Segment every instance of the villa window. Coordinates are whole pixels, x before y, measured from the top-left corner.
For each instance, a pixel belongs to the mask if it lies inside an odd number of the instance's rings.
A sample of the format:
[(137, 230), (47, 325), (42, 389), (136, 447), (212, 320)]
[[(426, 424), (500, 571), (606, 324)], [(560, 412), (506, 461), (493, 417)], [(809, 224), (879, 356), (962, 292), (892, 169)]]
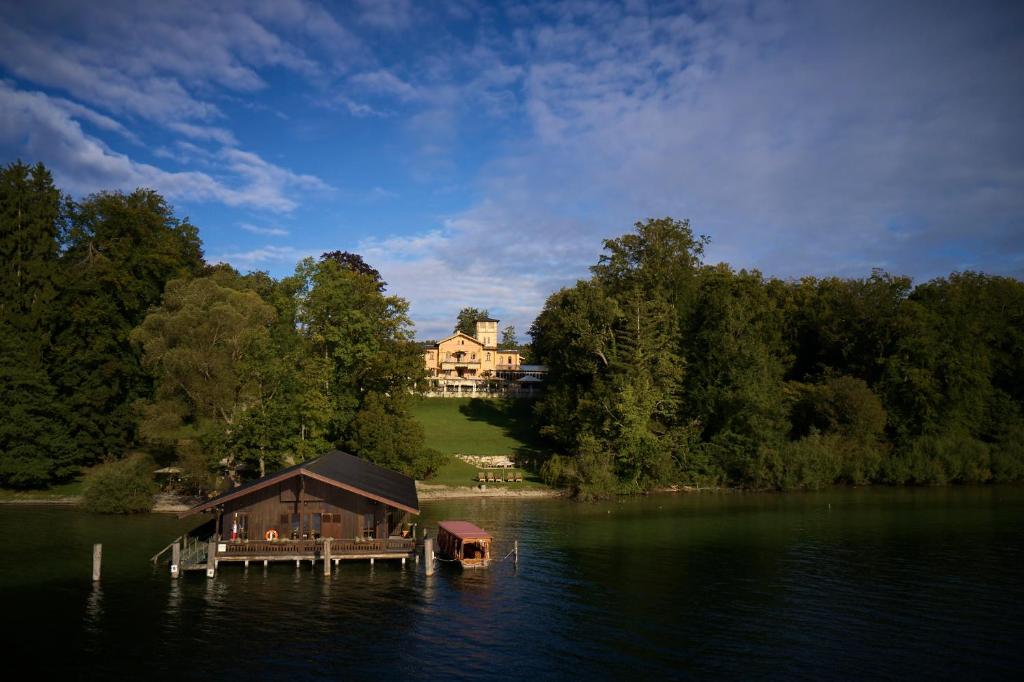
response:
[(471, 353), (471, 359), (474, 360), (476, 359), (475, 353)]
[(491, 360), (491, 354), (488, 352), (486, 355), (486, 360), (489, 361)]

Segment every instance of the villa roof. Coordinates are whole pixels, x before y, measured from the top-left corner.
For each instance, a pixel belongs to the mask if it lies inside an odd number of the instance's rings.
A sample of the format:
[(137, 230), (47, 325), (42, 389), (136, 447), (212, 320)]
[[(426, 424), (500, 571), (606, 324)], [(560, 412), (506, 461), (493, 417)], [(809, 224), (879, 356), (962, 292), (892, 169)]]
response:
[(318, 458), (288, 467), (263, 478), (230, 490), (181, 514), (182, 517), (201, 512), (268, 486), (297, 476), (304, 475), (328, 484), (415, 514), (419, 514), (418, 499), (414, 479), (339, 450), (335, 450)]
[(483, 346), (483, 342), (476, 338), (470, 335), (466, 334), (462, 332), (457, 332), (447, 337), (440, 340), (437, 345), (440, 346), (440, 344), (460, 336), (472, 341), (474, 343)]

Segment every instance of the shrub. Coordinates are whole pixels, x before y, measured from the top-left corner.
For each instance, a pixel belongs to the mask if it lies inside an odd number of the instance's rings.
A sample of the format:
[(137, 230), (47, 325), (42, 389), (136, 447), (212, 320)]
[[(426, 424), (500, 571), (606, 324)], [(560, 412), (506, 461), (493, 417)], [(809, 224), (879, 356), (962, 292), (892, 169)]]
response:
[(540, 473), (542, 480), (548, 485), (568, 489), (574, 498), (583, 501), (591, 501), (610, 497), (621, 492), (621, 486), (614, 472), (612, 458), (596, 439), (585, 437), (576, 456), (553, 455), (541, 466)]
[(152, 509), (157, 486), (153, 479), (153, 472), (156, 468), (151, 458), (137, 453), (125, 459), (106, 463), (99, 466), (90, 473), (85, 482), (84, 493), (85, 506), (89, 511), (112, 514), (123, 514), (148, 512)]
[(997, 482), (1013, 482), (1024, 480), (1024, 428), (1018, 426), (1007, 431), (992, 448), (991, 459), (993, 479)]

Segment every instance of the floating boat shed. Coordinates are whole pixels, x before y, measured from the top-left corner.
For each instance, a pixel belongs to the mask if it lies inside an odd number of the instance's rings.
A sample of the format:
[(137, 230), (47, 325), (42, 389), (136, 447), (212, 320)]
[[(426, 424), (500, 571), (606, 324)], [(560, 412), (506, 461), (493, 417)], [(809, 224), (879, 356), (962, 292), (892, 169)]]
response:
[(172, 542), (171, 575), (186, 570), (205, 570), (212, 576), (220, 562), (261, 562), (265, 565), (271, 561), (323, 561), (325, 573), (341, 560), (407, 559), (416, 557), (416, 525), (409, 522), (411, 517), (420, 513), (414, 479), (350, 454), (336, 450), (310, 461), (300, 463), (228, 491), (183, 513), (181, 517), (204, 513), (212, 513), (212, 534), (192, 533)]

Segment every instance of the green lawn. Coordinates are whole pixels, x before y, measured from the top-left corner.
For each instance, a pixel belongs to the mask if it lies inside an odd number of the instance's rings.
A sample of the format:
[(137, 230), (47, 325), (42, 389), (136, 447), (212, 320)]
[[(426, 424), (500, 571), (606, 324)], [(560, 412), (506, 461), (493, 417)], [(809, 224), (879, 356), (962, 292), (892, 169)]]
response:
[(529, 419), (532, 402), (523, 400), (500, 401), (469, 398), (423, 398), (414, 402), (412, 412), (426, 430), (426, 445), (447, 454), (495, 455), (527, 454), (540, 448), (533, 436), (533, 429)]
[[(508, 455), (533, 461), (545, 452), (543, 446), (537, 439), (530, 417), (533, 402), (524, 400), (489, 400), (469, 398), (428, 398), (416, 400), (412, 409), (413, 414), (425, 429), (427, 446), (449, 455), (461, 454), (474, 455)], [(461, 486), (476, 484), (478, 468), (453, 457), (427, 483)], [(543, 486), (529, 468), (522, 468), (525, 482), (514, 484), (491, 484), (518, 488)]]

